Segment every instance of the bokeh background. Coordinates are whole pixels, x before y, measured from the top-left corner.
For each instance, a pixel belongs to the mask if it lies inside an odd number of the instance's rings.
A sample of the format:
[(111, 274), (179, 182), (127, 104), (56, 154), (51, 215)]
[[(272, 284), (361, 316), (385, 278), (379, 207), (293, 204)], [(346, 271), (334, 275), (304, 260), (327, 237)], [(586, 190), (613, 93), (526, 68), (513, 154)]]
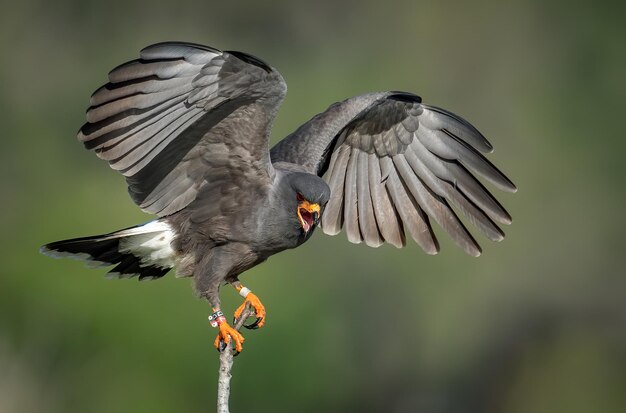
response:
[[(570, 1), (325, 1), (160, 1), (26, 0), (3, 5), (0, 15), (0, 169), (0, 255), (0, 412), (199, 412), (214, 411), (218, 358), (211, 344), (215, 333), (207, 324), (208, 306), (192, 294), (189, 280), (168, 276), (156, 282), (107, 281), (102, 270), (89, 270), (76, 261), (55, 261), (37, 253), (40, 244), (59, 239), (107, 232), (149, 220), (130, 201), (122, 178), (75, 141), (91, 92), (103, 83), (109, 69), (134, 57), (142, 46), (165, 40), (184, 40), (253, 53), (279, 68), (291, 88), (272, 132), (274, 142), (335, 101), (372, 90), (404, 90), (419, 93), (426, 102), (447, 108), (471, 120), (497, 148), (491, 157), (520, 187), (518, 194), (497, 194), (515, 218), (504, 243), (493, 244), (480, 237), (485, 251), (479, 260), (462, 255), (440, 231), (442, 253), (429, 258), (413, 244), (401, 251), (388, 246), (373, 250), (319, 233), (302, 248), (278, 255), (241, 278), (262, 298), (270, 313), (266, 328), (248, 333), (244, 353), (235, 360), (231, 406), (234, 412), (589, 412), (614, 413), (626, 411), (626, 316), (624, 114), (626, 93), (625, 2)], [(233, 292), (223, 288), (225, 308), (231, 312), (241, 299)]]

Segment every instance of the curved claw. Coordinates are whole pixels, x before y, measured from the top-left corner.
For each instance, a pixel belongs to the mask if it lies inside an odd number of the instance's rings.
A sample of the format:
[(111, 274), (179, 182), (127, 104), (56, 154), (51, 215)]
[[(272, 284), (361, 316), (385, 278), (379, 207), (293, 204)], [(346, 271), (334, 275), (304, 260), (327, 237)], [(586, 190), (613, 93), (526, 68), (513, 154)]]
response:
[(235, 349), (237, 354), (241, 352), (243, 348), (242, 345), (245, 340), (243, 336), (236, 330), (225, 322), (219, 325), (219, 332), (214, 342), (214, 347), (220, 352), (225, 350), (228, 343), (232, 340), (234, 341)]
[(216, 346), (216, 350), (220, 353), (224, 351), (226, 349), (227, 345), (220, 337), (219, 339), (219, 343), (217, 347)]
[[(216, 350), (220, 353), (222, 353), (227, 347), (227, 345), (220, 337), (219, 342), (219, 348), (216, 348)], [(237, 357), (241, 353), (235, 349), (233, 351), (233, 357)]]
[(250, 292), (246, 297), (244, 301), (237, 309), (234, 314), (235, 319), (238, 319), (244, 311), (247, 302), (251, 302), (250, 303), (255, 310), (255, 314), (257, 318), (255, 322), (250, 325), (243, 325), (248, 329), (257, 329), (262, 327), (265, 323), (266, 311), (264, 306), (256, 295)]
[(261, 324), (263, 321), (263, 317), (257, 317), (255, 322), (249, 325), (243, 325), (246, 329), (253, 330), (260, 328), (263, 325)]

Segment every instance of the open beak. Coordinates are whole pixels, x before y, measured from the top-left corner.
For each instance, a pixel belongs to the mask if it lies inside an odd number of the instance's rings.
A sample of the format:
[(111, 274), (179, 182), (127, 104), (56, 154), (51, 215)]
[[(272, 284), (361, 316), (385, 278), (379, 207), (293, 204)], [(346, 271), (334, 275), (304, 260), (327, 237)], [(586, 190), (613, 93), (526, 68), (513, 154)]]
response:
[(305, 200), (303, 200), (298, 206), (297, 212), (298, 216), (301, 226), (305, 233), (308, 233), (314, 226), (318, 224), (320, 216), (320, 207), (318, 203), (312, 204)]

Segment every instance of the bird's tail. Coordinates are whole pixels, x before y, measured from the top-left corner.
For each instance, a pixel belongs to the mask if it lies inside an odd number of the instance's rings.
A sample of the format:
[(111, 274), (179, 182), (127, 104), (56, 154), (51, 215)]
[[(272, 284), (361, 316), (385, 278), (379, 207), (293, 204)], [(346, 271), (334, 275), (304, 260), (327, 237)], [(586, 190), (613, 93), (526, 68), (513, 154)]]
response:
[(102, 267), (116, 265), (107, 275), (111, 278), (127, 278), (138, 276), (139, 280), (160, 278), (166, 274), (174, 265), (175, 252), (170, 245), (174, 237), (174, 232), (167, 222), (156, 220), (148, 223), (107, 234), (52, 242), (41, 247), (40, 252), (51, 257), (60, 258), (67, 257), (87, 261), (90, 267)]

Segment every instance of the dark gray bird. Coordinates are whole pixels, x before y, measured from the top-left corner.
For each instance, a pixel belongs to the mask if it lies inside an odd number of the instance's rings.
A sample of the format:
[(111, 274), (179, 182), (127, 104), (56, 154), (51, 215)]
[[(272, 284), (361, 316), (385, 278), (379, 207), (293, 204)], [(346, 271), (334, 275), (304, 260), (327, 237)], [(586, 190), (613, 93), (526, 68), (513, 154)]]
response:
[(53, 242), (42, 247), (42, 252), (54, 256), (68, 256), (114, 268), (108, 274), (116, 278), (158, 279), (175, 267), (178, 276), (193, 277), (195, 288), (212, 306), (211, 324), (220, 328), (215, 347), (232, 339), (240, 352), (244, 338), (227, 323), (220, 311), (219, 284), (228, 282), (255, 307), (257, 320), (251, 327), (262, 327), (266, 312), (259, 299), (240, 283), (238, 276), (279, 251), (296, 247), (309, 239), (320, 220), (325, 234), (335, 235), (344, 228), (350, 242), (377, 247), (386, 242), (400, 248), (406, 244), (406, 232), (428, 254), (436, 254), (440, 248), (429, 220), (435, 220), (468, 255), (479, 256), (481, 248), (457, 215), (458, 211), (491, 241), (502, 241), (504, 234), (497, 224), (511, 224), (511, 216), (476, 177), (482, 178), (499, 189), (515, 193), (516, 186), (481, 154), (493, 151), (490, 143), (467, 121), (445, 110), (420, 103), (422, 98), (407, 92), (381, 92), (354, 97), (330, 106), (269, 150), (268, 141), (271, 127), (287, 88), (282, 76), (265, 62), (246, 53), (220, 50), (190, 43), (169, 42), (152, 45), (140, 51), (140, 58), (121, 65), (109, 72), (109, 82), (92, 95), (86, 123), (77, 135), (81, 142), (126, 178), (131, 199), (144, 211), (160, 217), (146, 224), (103, 235)]

